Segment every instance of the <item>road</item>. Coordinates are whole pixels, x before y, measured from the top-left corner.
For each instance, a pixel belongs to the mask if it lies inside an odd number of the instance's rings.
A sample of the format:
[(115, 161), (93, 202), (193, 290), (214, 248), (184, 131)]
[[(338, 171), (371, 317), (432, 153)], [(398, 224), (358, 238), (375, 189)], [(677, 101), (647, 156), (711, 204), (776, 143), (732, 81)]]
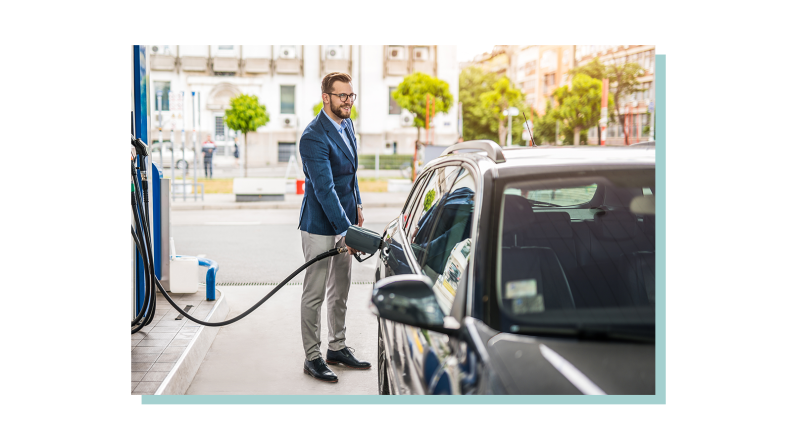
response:
[[(171, 213), (172, 229), (177, 255), (202, 255), (219, 263), (218, 283), (268, 283), (279, 282), (304, 263), (301, 245), (300, 232), (297, 228), (299, 209), (253, 210), (217, 210), (175, 211)], [(364, 210), (364, 227), (382, 233), (387, 223), (396, 217), (401, 208), (373, 208)], [(353, 260), (352, 283), (371, 283), (374, 278), (375, 258), (361, 263)], [(302, 282), (303, 272), (291, 282)]]

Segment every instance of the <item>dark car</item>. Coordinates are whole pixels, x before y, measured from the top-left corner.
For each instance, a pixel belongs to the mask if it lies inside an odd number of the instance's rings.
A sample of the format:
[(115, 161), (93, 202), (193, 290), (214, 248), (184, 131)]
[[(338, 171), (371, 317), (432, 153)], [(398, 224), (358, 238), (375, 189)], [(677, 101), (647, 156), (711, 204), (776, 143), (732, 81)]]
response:
[(381, 394), (506, 394), (527, 395), (590, 394), (655, 395), (655, 150), (643, 147), (597, 148), (536, 148), (504, 149), (490, 141), (469, 141), (452, 146), (428, 165), (416, 181), (401, 214), (387, 226), (377, 267), (371, 307), (379, 317), (379, 390)]

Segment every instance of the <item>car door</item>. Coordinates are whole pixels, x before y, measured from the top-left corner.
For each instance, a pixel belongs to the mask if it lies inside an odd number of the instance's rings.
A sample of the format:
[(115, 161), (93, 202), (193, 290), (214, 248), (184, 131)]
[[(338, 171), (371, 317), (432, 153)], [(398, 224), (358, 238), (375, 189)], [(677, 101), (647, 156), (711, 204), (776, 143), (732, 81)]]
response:
[[(404, 232), (400, 234), (406, 246), (405, 257), (413, 273), (426, 275), (434, 284), (433, 288), (444, 313), (448, 316), (455, 301), (460, 282), (465, 280), (463, 274), (466, 269), (472, 245), (472, 225), (476, 186), (470, 171), (460, 166), (445, 166), (436, 169), (428, 180), (408, 219)], [(402, 393), (423, 394), (460, 394), (458, 365), (454, 353), (454, 348), (446, 335), (401, 324), (393, 324), (394, 356), (398, 355), (402, 371), (400, 382)]]

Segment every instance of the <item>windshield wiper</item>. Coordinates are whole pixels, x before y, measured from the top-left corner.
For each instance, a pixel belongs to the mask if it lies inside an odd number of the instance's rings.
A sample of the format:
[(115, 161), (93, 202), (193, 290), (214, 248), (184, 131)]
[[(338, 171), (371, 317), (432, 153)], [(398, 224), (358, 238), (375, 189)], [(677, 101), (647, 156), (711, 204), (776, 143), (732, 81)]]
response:
[(579, 324), (574, 326), (545, 326), (539, 325), (523, 326), (519, 326), (516, 331), (512, 330), (513, 333), (540, 336), (551, 336), (572, 337), (584, 340), (614, 340), (644, 343), (655, 343), (655, 335), (654, 326), (642, 325), (620, 325), (616, 326), (608, 325), (599, 325)]
[(563, 206), (557, 204), (540, 201), (530, 199), (527, 200), (533, 205), (538, 205), (546, 207), (561, 207)]

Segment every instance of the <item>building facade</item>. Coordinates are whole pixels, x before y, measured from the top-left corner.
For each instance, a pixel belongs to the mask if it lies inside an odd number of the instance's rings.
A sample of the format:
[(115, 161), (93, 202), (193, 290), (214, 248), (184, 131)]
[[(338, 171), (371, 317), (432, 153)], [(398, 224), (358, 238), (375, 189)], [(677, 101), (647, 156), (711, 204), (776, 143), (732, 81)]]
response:
[[(609, 123), (606, 136), (606, 145), (625, 145), (625, 127), (628, 129), (629, 144), (646, 141), (654, 140), (655, 72), (655, 47), (651, 45), (584, 45), (576, 47), (575, 58), (578, 66), (582, 66), (598, 58), (605, 65), (621, 65), (632, 62), (641, 66), (644, 71), (642, 76), (638, 78), (642, 91), (634, 93), (628, 97), (621, 100), (619, 114), (625, 116), (625, 126), (617, 122)], [(590, 144), (594, 144), (598, 141), (597, 136), (597, 127), (589, 129), (588, 140)]]
[[(638, 63), (644, 70), (644, 75), (638, 79), (644, 91), (635, 93), (621, 100), (619, 114), (626, 116), (626, 126), (630, 135), (629, 144), (653, 139), (652, 133), (654, 128), (652, 113), (654, 109), (654, 75), (655, 53), (654, 46), (645, 45), (499, 45), (494, 47), (492, 52), (479, 55), (469, 65), (476, 65), (489, 72), (506, 75), (512, 81), (513, 85), (525, 94), (526, 103), (535, 109), (540, 116), (545, 114), (548, 99), (553, 101), (552, 92), (563, 85), (572, 83), (568, 73), (571, 68), (584, 65), (598, 57), (603, 64), (623, 64), (629, 62)], [(609, 123), (607, 131), (606, 145), (625, 145), (624, 128), (619, 122)], [(598, 129), (595, 125), (588, 130), (587, 141), (591, 144), (599, 144)]]
[[(389, 153), (412, 154), (418, 131), (412, 124), (412, 115), (402, 110), (390, 95), (408, 73), (422, 72), (435, 76), (448, 83), (454, 102), (448, 113), (437, 113), (433, 122), (434, 144), (453, 144), (458, 138), (457, 124), (458, 72), (455, 46), (420, 45), (149, 45), (152, 135), (155, 140), (161, 111), (164, 139), (170, 140), (170, 131), (174, 130), (173, 142), (180, 145), (182, 128), (186, 131), (189, 148), (194, 128), (199, 144), (208, 133), (216, 141), (222, 153), (233, 151), (232, 135), (222, 120), (231, 99), (241, 93), (257, 96), (266, 109), (270, 119), (266, 125), (247, 135), (248, 167), (261, 167), (288, 162), (290, 154), (298, 154), (299, 139), (306, 125), (315, 117), (314, 106), (321, 102), (321, 80), (328, 72), (341, 71), (351, 75), (353, 88), (358, 97), (355, 103), (357, 114), (355, 127), (361, 153)], [(243, 138), (239, 134), (239, 146), (243, 149)], [(159, 91), (163, 106), (157, 105)]]

